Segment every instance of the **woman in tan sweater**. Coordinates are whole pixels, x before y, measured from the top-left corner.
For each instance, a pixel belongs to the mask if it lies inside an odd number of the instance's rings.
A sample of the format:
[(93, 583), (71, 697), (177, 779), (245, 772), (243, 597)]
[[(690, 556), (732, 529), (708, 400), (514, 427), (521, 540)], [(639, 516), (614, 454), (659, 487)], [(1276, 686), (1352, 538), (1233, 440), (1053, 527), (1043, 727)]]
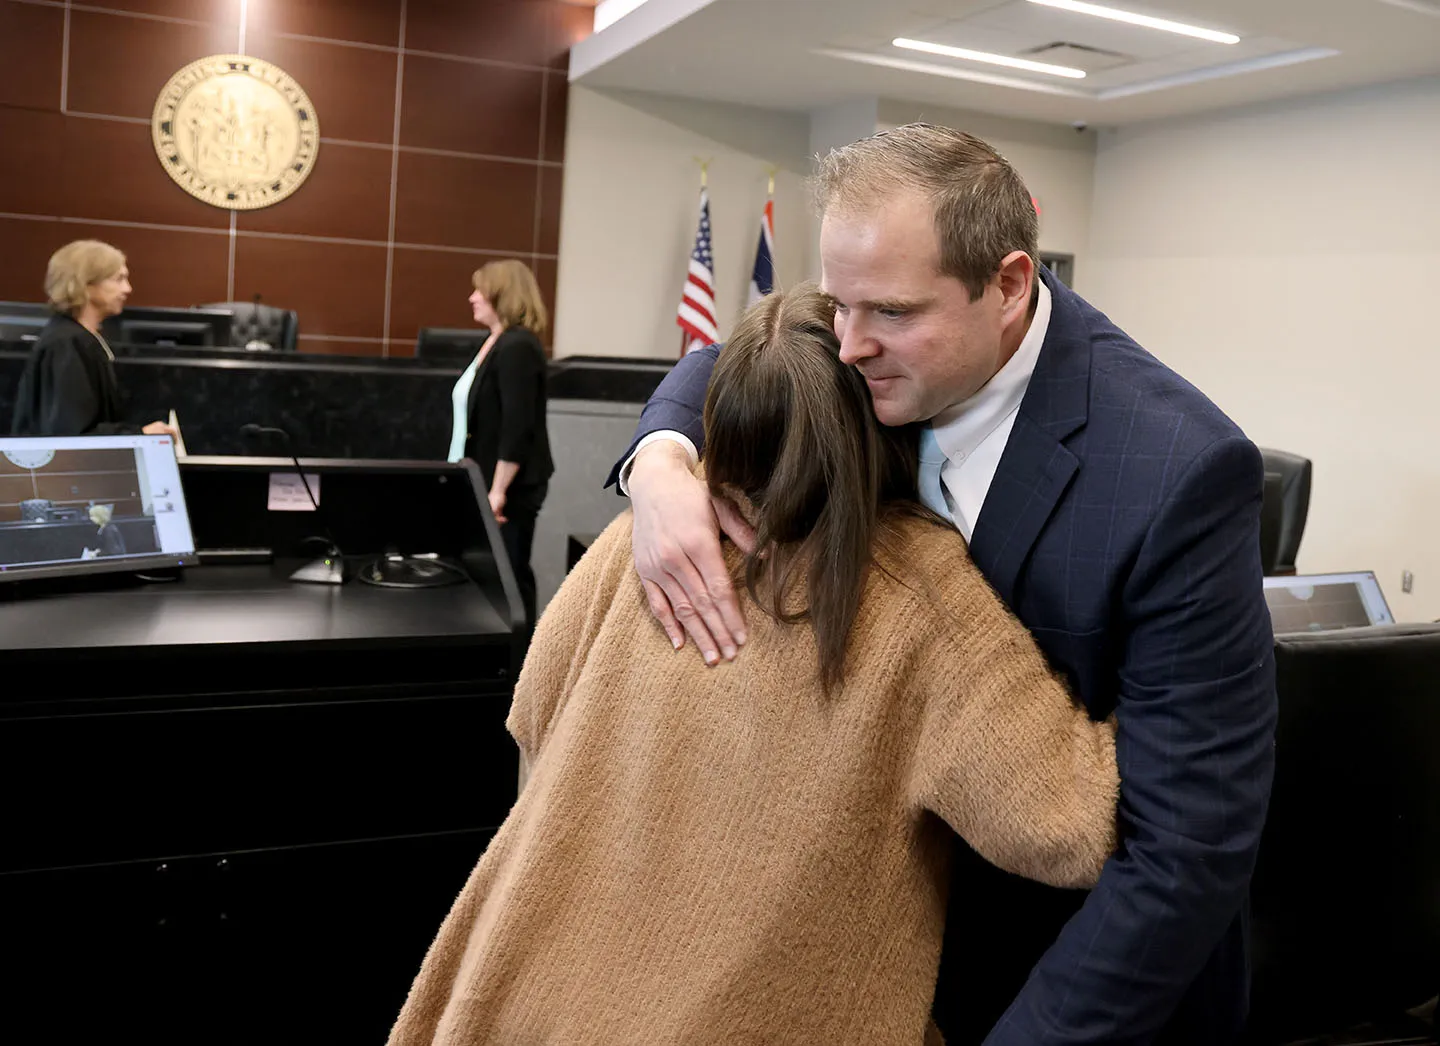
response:
[(838, 360), (829, 301), (812, 287), (761, 301), (743, 319), (715, 367), (705, 414), (707, 478), (713, 490), (738, 499), (757, 527), (755, 553), (728, 556), (758, 607), (744, 654), (713, 669), (673, 648), (651, 615), (631, 560), (629, 514), (614, 521), (568, 578), (538, 624), (507, 723), (530, 770), (525, 788), (444, 922), (391, 1035), (391, 1044), (906, 1044), (939, 1040), (929, 1020), (941, 946), (953, 831), (999, 867), (1058, 886), (1090, 886), (1115, 844), (1116, 773), (1113, 725), (1090, 722), (970, 561), (962, 537), (917, 505), (912, 431), (882, 429), (872, 416), (864, 380)]

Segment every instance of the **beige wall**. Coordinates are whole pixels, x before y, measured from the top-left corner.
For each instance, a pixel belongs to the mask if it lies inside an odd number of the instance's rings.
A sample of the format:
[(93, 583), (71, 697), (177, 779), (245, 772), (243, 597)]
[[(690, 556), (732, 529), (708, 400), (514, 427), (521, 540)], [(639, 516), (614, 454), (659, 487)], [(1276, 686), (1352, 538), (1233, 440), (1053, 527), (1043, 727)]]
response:
[[(1374, 568), (1398, 620), (1440, 619), (1440, 353), (1432, 298), (1440, 253), (1440, 80), (1431, 79), (1212, 116), (1104, 133), (1099, 146), (1088, 256), (1077, 280), (1081, 291), (1147, 347), (1209, 394), (1257, 443), (1307, 455), (1315, 462), (1315, 488), (1299, 563), (1302, 573)], [(1401, 594), (1401, 571), (1415, 573), (1414, 594)]]
[(770, 110), (619, 91), (599, 91), (571, 85), (556, 306), (555, 355), (676, 356), (680, 340), (674, 317), (695, 232), (698, 180), (695, 156), (713, 157), (710, 173), (713, 241), (722, 337), (745, 304), (769, 165), (777, 166), (776, 206), (778, 277), (783, 286), (819, 276), (816, 222), (803, 186), (815, 153), (910, 119), (925, 119), (971, 130), (993, 142), (1015, 163), (1042, 204), (1041, 247), (1077, 255), (1077, 278), (1083, 279), (1092, 195), (1095, 135), (1071, 129), (863, 97), (811, 113)]
[(555, 354), (677, 357), (681, 335), (674, 321), (698, 218), (699, 168), (692, 157), (708, 157), (717, 304), (722, 338), (743, 307), (753, 266), (770, 165), (778, 166), (775, 201), (778, 280), (786, 286), (806, 278), (810, 233), (803, 179), (808, 172), (809, 121), (805, 115), (625, 92), (601, 92), (571, 85), (556, 306)]

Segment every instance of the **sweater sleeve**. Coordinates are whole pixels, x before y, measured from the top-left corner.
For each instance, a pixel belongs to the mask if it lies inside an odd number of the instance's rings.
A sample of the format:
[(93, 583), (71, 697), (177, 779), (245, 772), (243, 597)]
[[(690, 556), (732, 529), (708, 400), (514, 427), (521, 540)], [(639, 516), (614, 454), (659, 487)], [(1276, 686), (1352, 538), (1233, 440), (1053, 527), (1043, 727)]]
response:
[(508, 336), (503, 335), (495, 347), (494, 365), (500, 392), (501, 408), (498, 448), (498, 459), (523, 464), (530, 458), (543, 406), (543, 381), (546, 362), (538, 341), (529, 331)]
[(574, 567), (547, 606), (536, 627), (515, 691), (506, 727), (518, 744), (526, 764), (532, 767), (539, 758), (553, 726), (583, 668), (607, 614), (623, 583), (635, 578), (631, 550), (631, 517), (627, 511), (611, 523)]
[(968, 561), (962, 564), (974, 577), (947, 596), (935, 624), (936, 634), (917, 670), (926, 694), (925, 724), (913, 778), (918, 805), (940, 816), (984, 858), (1007, 871), (1060, 887), (1091, 887), (1117, 844), (1116, 816), (1119, 786), (1113, 720), (1096, 724), (1070, 696), (1060, 678), (1050, 670), (1030, 635)]

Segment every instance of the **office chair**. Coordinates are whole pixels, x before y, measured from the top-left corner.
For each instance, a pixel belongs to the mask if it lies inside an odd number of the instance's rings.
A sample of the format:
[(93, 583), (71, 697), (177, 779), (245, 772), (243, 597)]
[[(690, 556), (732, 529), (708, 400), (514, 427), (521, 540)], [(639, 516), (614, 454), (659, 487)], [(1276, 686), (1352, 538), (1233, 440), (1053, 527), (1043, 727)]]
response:
[(489, 336), (489, 330), (481, 328), (448, 328), (426, 327), (418, 331), (415, 349), (415, 358), (440, 363), (453, 364), (464, 368), (473, 360)]
[[(1406, 1012), (1423, 1005), (1440, 990), (1440, 757), (1440, 624), (1388, 626), (1276, 637), (1279, 709), (1274, 790), (1251, 891), (1254, 982), (1250, 1042), (1270, 1045), (1370, 1024), (1409, 1023)], [(1419, 1037), (1434, 1032), (1416, 1019)]]
[[(1279, 525), (1277, 557), (1272, 570), (1267, 563), (1266, 574), (1294, 574), (1297, 555), (1307, 520), (1311, 486), (1312, 464), (1309, 459), (1284, 451), (1260, 448), (1266, 474), (1279, 476)], [(1271, 488), (1267, 484), (1266, 499), (1272, 498)]]
[(250, 302), (232, 302), (207, 305), (203, 308), (228, 310), (233, 314), (231, 339), (235, 346), (250, 349), (276, 351), (296, 351), (298, 340), (298, 312), (263, 304), (257, 300)]

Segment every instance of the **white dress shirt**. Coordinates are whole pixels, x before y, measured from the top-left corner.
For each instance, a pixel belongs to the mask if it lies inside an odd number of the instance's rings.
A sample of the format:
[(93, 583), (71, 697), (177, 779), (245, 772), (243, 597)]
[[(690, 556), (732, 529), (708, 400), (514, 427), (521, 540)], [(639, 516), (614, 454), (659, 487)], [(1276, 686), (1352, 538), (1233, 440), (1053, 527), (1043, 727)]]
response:
[[(942, 411), (930, 422), (935, 440), (947, 460), (940, 473), (946, 504), (929, 506), (952, 519), (969, 542), (1031, 378), (1048, 329), (1051, 312), (1051, 295), (1044, 283), (1039, 280), (1036, 310), (1028, 330), (1016, 352), (994, 377), (973, 396)], [(699, 458), (693, 443), (679, 431), (661, 430), (645, 436), (621, 468), (619, 488), (628, 496), (628, 479), (635, 455), (646, 446), (663, 438), (675, 441), (687, 450), (693, 467)]]
[(936, 442), (947, 460), (940, 473), (948, 514), (969, 542), (1035, 368), (1048, 328), (1051, 312), (1051, 297), (1048, 288), (1040, 281), (1036, 309), (1029, 328), (1017, 351), (992, 379), (973, 396), (940, 412), (930, 423)]

